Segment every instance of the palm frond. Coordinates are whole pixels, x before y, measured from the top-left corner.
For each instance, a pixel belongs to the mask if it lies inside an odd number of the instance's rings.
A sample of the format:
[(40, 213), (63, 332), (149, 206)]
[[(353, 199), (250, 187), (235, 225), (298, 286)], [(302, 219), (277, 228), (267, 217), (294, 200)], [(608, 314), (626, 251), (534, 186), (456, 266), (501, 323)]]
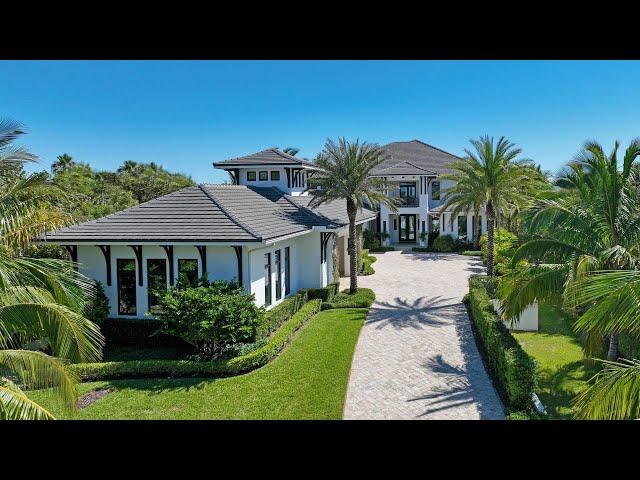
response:
[(622, 360), (618, 362), (603, 361), (605, 368), (591, 379), (592, 384), (574, 399), (575, 417), (579, 419), (598, 420), (612, 420), (635, 419), (640, 418), (640, 360)]
[(0, 377), (0, 420), (54, 420), (53, 415), (45, 409), (27, 397), (21, 389), (17, 385), (6, 378)]

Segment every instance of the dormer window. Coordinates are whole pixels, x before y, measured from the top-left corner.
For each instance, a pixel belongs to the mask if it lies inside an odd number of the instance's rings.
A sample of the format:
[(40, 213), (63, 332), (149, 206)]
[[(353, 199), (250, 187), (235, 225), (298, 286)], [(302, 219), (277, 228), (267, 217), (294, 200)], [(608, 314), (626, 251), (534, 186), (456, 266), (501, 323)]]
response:
[(260, 171), (259, 174), (259, 180), (262, 181), (267, 181), (268, 179), (268, 172), (266, 171)]
[(248, 171), (247, 174), (247, 181), (256, 181), (256, 172), (254, 171)]
[(280, 179), (280, 171), (271, 171), (270, 173), (271, 181), (279, 181)]

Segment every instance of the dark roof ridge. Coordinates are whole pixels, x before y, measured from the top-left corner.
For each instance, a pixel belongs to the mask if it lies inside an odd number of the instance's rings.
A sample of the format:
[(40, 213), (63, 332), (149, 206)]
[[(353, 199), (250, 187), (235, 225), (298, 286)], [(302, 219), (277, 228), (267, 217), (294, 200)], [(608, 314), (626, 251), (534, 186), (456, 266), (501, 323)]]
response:
[(262, 236), (256, 233), (255, 231), (239, 220), (226, 208), (223, 205), (215, 196), (215, 195), (206, 188), (205, 184), (199, 184), (198, 186), (203, 193), (213, 202), (214, 202), (227, 217), (255, 238), (261, 240), (262, 240)]

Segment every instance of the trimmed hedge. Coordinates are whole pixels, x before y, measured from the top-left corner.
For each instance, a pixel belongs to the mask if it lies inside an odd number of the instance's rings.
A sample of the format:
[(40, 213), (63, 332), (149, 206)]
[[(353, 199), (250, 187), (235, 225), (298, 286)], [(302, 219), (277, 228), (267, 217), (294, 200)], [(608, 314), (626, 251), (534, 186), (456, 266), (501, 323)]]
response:
[(391, 246), (385, 247), (381, 246), (379, 247), (371, 248), (369, 249), (369, 253), (384, 253), (388, 251), (393, 251), (396, 249), (395, 248)]
[(168, 346), (183, 346), (188, 344), (180, 338), (171, 336), (161, 333), (157, 333), (162, 325), (160, 321), (150, 318), (137, 318), (133, 319), (119, 318), (108, 318), (98, 324), (100, 329), (105, 338), (106, 345), (135, 346), (145, 347)]
[(535, 363), (527, 354), (498, 317), (491, 303), (487, 288), (495, 289), (495, 279), (491, 279), (485, 276), (473, 275), (469, 281), (469, 305), (471, 314), (485, 358), (499, 393), (509, 413), (520, 411), (531, 413), (535, 411), (532, 396), (535, 386)]
[(346, 289), (341, 293), (337, 295), (329, 302), (324, 302), (322, 305), (322, 310), (325, 310), (339, 308), (367, 308), (371, 306), (375, 299), (375, 294), (372, 289), (364, 288), (358, 288), (357, 292), (352, 295), (348, 293), (348, 289)]
[(309, 300), (318, 299), (322, 300), (324, 302), (330, 301), (339, 291), (339, 283), (331, 283), (326, 286), (328, 287), (320, 288), (316, 288), (306, 289), (307, 295)]
[(270, 337), (266, 344), (246, 354), (229, 359), (204, 362), (185, 360), (146, 360), (115, 362), (73, 364), (68, 367), (85, 381), (125, 378), (182, 377), (222, 377), (238, 375), (254, 370), (264, 365), (276, 357), (291, 340), (294, 333), (319, 311), (321, 307), (321, 300), (317, 299), (305, 304)]
[(466, 250), (461, 252), (461, 255), (470, 256), (482, 256), (482, 252), (481, 251), (471, 250)]
[(281, 303), (265, 313), (262, 323), (256, 328), (256, 341), (267, 338), (275, 331), (286, 321), (290, 319), (309, 299), (307, 290), (302, 290), (284, 300)]

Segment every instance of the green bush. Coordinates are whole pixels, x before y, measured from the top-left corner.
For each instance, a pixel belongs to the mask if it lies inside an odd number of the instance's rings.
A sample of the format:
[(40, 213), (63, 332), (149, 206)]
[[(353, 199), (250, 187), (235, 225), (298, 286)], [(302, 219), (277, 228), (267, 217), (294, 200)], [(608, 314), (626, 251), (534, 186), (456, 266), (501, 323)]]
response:
[(532, 396), (535, 385), (535, 364), (497, 316), (490, 302), (490, 297), (487, 291), (487, 284), (496, 281), (483, 276), (472, 276), (469, 281), (469, 305), (471, 316), (477, 331), (480, 344), (490, 371), (495, 380), (500, 395), (509, 412), (515, 411), (534, 412), (534, 407)]
[(371, 275), (375, 273), (375, 271), (371, 265), (377, 260), (377, 258), (369, 254), (369, 250), (364, 248), (361, 252), (361, 268), (358, 275)]
[(432, 252), (434, 251), (433, 248), (429, 247), (412, 247), (412, 251), (417, 252)]
[(264, 339), (268, 337), (286, 321), (290, 319), (308, 300), (308, 290), (300, 290), (300, 291), (286, 299), (265, 313), (262, 322), (256, 327), (256, 340)]
[(78, 375), (85, 381), (89, 381), (124, 378), (183, 377), (221, 377), (239, 375), (263, 366), (277, 356), (291, 340), (295, 332), (320, 310), (321, 302), (319, 299), (308, 302), (273, 334), (264, 345), (246, 354), (229, 359), (208, 361), (176, 360), (147, 360), (76, 364), (70, 365), (70, 369)]
[(482, 252), (481, 251), (471, 250), (466, 250), (461, 252), (461, 255), (470, 256), (482, 256)]
[(335, 296), (332, 301), (322, 303), (322, 310), (341, 308), (367, 308), (371, 306), (375, 299), (375, 294), (372, 289), (364, 288), (358, 288), (355, 294), (349, 294), (347, 289)]
[(309, 300), (318, 299), (322, 300), (324, 302), (329, 301), (338, 293), (339, 289), (339, 283), (331, 283), (326, 286), (328, 287), (318, 288), (312, 288), (306, 290), (307, 294)]
[(94, 295), (85, 309), (84, 316), (93, 322), (99, 325), (103, 323), (107, 318), (110, 312), (109, 301), (105, 294), (102, 282), (96, 281)]
[(379, 248), (381, 245), (380, 234), (371, 230), (363, 230), (363, 249), (372, 249)]
[(389, 251), (394, 251), (395, 249), (394, 247), (390, 246), (388, 247), (381, 247), (373, 248), (369, 249), (369, 253), (383, 253)]
[(132, 319), (122, 318), (106, 318), (99, 325), (101, 331), (105, 338), (105, 344), (108, 346), (126, 346), (149, 347), (183, 346), (187, 344), (182, 339), (164, 334), (160, 332), (161, 324), (158, 320), (149, 318), (136, 318)]
[[(503, 228), (496, 228), (494, 235), (494, 265), (506, 265), (510, 260), (512, 250), (517, 241), (517, 236)], [(485, 232), (480, 239), (480, 244), (483, 260), (486, 265), (488, 252), (487, 245), (487, 235)], [(497, 269), (501, 272), (504, 268)]]
[(455, 251), (456, 247), (456, 241), (451, 235), (447, 234), (445, 235), (438, 235), (433, 242), (432, 247), (433, 251), (438, 252), (451, 252)]
[(237, 283), (218, 280), (195, 287), (173, 288), (158, 297), (158, 309), (155, 314), (161, 324), (161, 331), (166, 334), (179, 337), (196, 347), (200, 355), (210, 359), (219, 355), (231, 345), (254, 342), (257, 327), (262, 321), (264, 309), (255, 305), (253, 294), (245, 294)]

